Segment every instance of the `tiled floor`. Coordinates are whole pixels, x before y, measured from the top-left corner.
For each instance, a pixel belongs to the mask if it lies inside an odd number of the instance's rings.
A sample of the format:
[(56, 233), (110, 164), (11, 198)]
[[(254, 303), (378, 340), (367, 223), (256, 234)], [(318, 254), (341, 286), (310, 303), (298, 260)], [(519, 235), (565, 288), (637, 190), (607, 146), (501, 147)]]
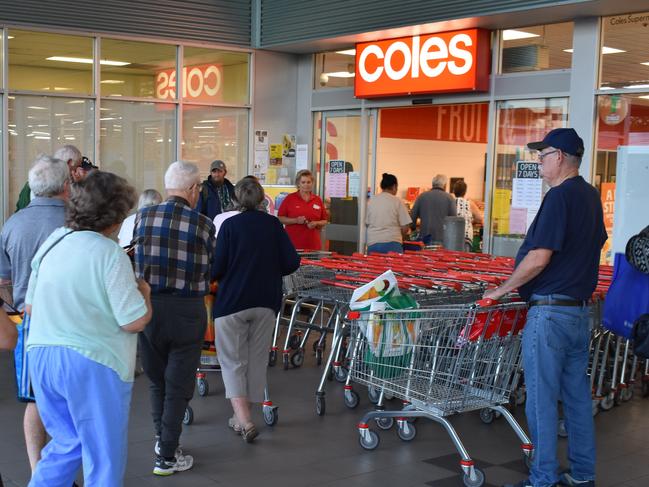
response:
[[(223, 387), (219, 375), (208, 376), (211, 391), (208, 397), (194, 397), (195, 423), (184, 430), (182, 441), (184, 448), (196, 458), (193, 470), (165, 478), (152, 476), (153, 456), (152, 428), (150, 421), (146, 377), (136, 379), (130, 422), (129, 455), (125, 484), (129, 487), (173, 486), (243, 486), (285, 487), (302, 486), (421, 486), (446, 487), (463, 485), (458, 474), (459, 459), (450, 440), (439, 425), (421, 420), (416, 423), (417, 437), (409, 443), (401, 441), (394, 430), (380, 432), (380, 445), (375, 451), (365, 451), (359, 446), (356, 423), (371, 405), (363, 392), (357, 410), (347, 409), (343, 403), (341, 383), (328, 382), (327, 415), (319, 418), (314, 411), (314, 393), (320, 372), (309, 357), (302, 368), (285, 371), (280, 368), (271, 369), (269, 374), (272, 398), (279, 406), (279, 423), (273, 428), (264, 426), (260, 414), (261, 434), (253, 445), (245, 444), (227, 428), (226, 421), (232, 412), (223, 397)], [(598, 486), (649, 487), (649, 465), (647, 454), (649, 439), (649, 400), (636, 396), (633, 400), (596, 417), (598, 436)], [(452, 421), (469, 452), (486, 474), (487, 486), (520, 480), (526, 476), (518, 440), (504, 421), (498, 420), (490, 425), (483, 424), (475, 413), (457, 416)], [(8, 354), (0, 355), (0, 470), (6, 486), (24, 486), (28, 483), (29, 471), (22, 434), (22, 406), (14, 401), (11, 360)], [(565, 439), (560, 444), (561, 455), (565, 460)], [(522, 409), (516, 415), (522, 420)], [(397, 408), (396, 402), (387, 407)]]

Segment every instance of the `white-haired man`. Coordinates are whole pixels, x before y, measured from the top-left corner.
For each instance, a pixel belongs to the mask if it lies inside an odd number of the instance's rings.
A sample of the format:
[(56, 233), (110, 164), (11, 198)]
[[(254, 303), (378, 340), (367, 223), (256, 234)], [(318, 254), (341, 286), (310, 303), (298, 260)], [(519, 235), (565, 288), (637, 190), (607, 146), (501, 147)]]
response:
[(435, 243), (441, 243), (443, 240), (443, 229), (444, 221), (447, 216), (456, 216), (456, 204), (454, 198), (445, 190), (448, 179), (446, 175), (438, 174), (432, 179), (432, 189), (421, 194), (417, 199), (411, 211), (412, 230), (416, 229), (417, 218), (421, 219), (420, 233), (420, 239), (427, 245)]
[[(65, 145), (56, 150), (53, 157), (61, 160), (67, 163), (70, 178), (74, 183), (85, 177), (86, 172), (79, 170), (82, 163), (82, 155), (79, 149), (73, 145)], [(33, 194), (35, 195), (28, 180), (25, 184), (20, 193), (16, 206), (16, 212), (28, 206)]]
[[(16, 213), (7, 220), (0, 234), (0, 285), (13, 284), (13, 305), (21, 312), (24, 308), (24, 300), (31, 271), (31, 261), (39, 247), (55, 229), (64, 225), (65, 221), (64, 201), (67, 197), (69, 184), (69, 170), (66, 162), (60, 159), (43, 155), (38, 157), (31, 167), (28, 177), (29, 186), (36, 197), (22, 210)], [(46, 434), (34, 400), (22, 399), (28, 402), (24, 417), (24, 433), (30, 465), (33, 472), (40, 457), (40, 453), (46, 442)]]
[(151, 383), (151, 403), (156, 437), (154, 474), (165, 476), (192, 468), (193, 458), (189, 455), (184, 455), (178, 446), (185, 409), (194, 392), (195, 372), (199, 362), (207, 319), (203, 297), (209, 293), (209, 278), (216, 245), (215, 228), (211, 220), (194, 209), (201, 191), (200, 173), (197, 166), (188, 162), (178, 161), (171, 164), (165, 174), (165, 188), (169, 197), (163, 203), (141, 209), (137, 215), (133, 237), (135, 245), (135, 276), (145, 279), (150, 284), (153, 316), (147, 328), (139, 336), (143, 368)]

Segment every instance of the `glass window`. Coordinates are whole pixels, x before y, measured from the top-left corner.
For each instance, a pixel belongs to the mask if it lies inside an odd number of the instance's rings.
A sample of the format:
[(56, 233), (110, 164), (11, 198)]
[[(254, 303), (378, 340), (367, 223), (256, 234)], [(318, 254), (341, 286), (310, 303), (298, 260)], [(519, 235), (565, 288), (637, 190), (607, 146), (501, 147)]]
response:
[(513, 29), (502, 30), (502, 56), (501, 73), (564, 69), (570, 69), (572, 61), (571, 57), (573, 36), (573, 22), (535, 26)]
[(183, 84), (183, 100), (188, 101), (198, 101), (214, 103), (243, 104), (249, 104), (249, 54), (245, 53), (222, 51), (204, 48), (186, 47), (184, 51)]
[(314, 56), (315, 62), (315, 71), (314, 88), (317, 89), (349, 87), (354, 87), (355, 65), (355, 49), (351, 49), (333, 52), (319, 53)]
[(3, 42), (4, 38), (3, 31), (4, 30), (0, 29), (0, 89), (3, 88), (3, 72), (4, 60), (3, 56), (4, 56)]
[(101, 64), (101, 96), (120, 96), (171, 99), (176, 97), (175, 90), (176, 46), (170, 45), (110, 39), (101, 39), (101, 58), (111, 60), (117, 59), (128, 64), (121, 66), (106, 64)]
[(600, 83), (601, 89), (631, 88), (649, 88), (649, 53), (646, 47), (649, 42), (649, 12), (629, 14), (604, 18), (602, 24), (601, 78)]
[[(9, 83), (9, 89), (18, 90), (89, 94), (93, 93), (93, 39), (89, 37), (75, 36), (9, 29), (8, 33)], [(119, 63), (120, 59), (106, 59), (101, 63)]]
[(214, 107), (185, 105), (183, 115), (182, 159), (196, 163), (205, 177), (209, 174), (210, 164), (215, 159), (223, 160), (227, 167), (227, 178), (234, 183), (247, 174), (248, 130), (248, 110), (237, 108), (220, 108)]
[[(537, 153), (526, 148), (528, 142), (541, 140), (547, 132), (555, 128), (565, 127), (568, 120), (568, 98), (563, 98), (504, 101), (498, 103), (497, 141), (495, 158), (493, 188), (491, 199), (491, 227), (493, 239), (492, 252), (497, 255), (515, 255), (537, 211), (541, 196), (548, 188), (539, 181), (515, 181), (518, 163), (537, 162)], [(517, 191), (515, 186), (528, 189), (523, 196)]]
[(8, 146), (9, 184), (8, 212), (13, 212), (20, 192), (27, 180), (27, 174), (31, 164), (40, 153), (51, 154), (60, 146), (70, 144), (77, 146), (83, 154), (93, 159), (94, 139), (94, 100), (36, 96), (9, 96), (8, 105), (8, 124), (9, 142)]
[(164, 189), (164, 174), (168, 166), (174, 159), (176, 140), (175, 131), (176, 104), (114, 101), (102, 100), (100, 122), (100, 151), (101, 169), (113, 172), (126, 178), (140, 192), (145, 189), (156, 189), (162, 193)]

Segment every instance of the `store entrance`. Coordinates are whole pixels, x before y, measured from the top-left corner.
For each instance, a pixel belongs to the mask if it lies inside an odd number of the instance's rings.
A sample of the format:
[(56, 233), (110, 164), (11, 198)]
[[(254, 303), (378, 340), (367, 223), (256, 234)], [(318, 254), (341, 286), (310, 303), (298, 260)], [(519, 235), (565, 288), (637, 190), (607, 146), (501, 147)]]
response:
[[(398, 195), (410, 210), (418, 195), (430, 189), (434, 175), (441, 174), (448, 176), (446, 191), (452, 191), (454, 181), (462, 180), (467, 184), (466, 198), (474, 202), (483, 215), (484, 211), (488, 117), (489, 103), (462, 104), (391, 108), (379, 110), (376, 147), (376, 164), (373, 172), (375, 193), (380, 193), (380, 181), (383, 173), (395, 174), (399, 183)], [(480, 236), (481, 225), (473, 225), (475, 235)], [(480, 248), (477, 239), (475, 249)]]

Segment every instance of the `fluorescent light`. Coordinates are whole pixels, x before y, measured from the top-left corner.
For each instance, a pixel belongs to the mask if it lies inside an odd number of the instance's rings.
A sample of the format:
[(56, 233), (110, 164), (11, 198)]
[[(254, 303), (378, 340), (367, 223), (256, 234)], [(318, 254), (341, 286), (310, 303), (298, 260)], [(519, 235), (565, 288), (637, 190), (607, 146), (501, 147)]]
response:
[(103, 117), (105, 118), (100, 118), (100, 121), (105, 121), (116, 120), (116, 118), (112, 117)]
[(347, 49), (349, 50), (335, 51), (338, 54), (353, 56), (355, 56), (356, 52), (355, 49)]
[(76, 140), (75, 136), (64, 136), (64, 139), (67, 140), (72, 141)]
[(337, 72), (323, 73), (329, 77), (338, 78), (351, 78), (355, 76), (355, 73), (352, 73), (344, 71), (341, 71)]
[(198, 123), (219, 123), (220, 121), (220, 119), (214, 119), (212, 120), (203, 120)]
[(517, 30), (508, 29), (503, 31), (503, 40), (506, 41), (521, 39), (539, 37), (539, 35), (528, 32)]
[(7, 36), (7, 39), (13, 39), (16, 37), (14, 36)]
[(641, 95), (643, 96), (638, 96), (638, 98), (647, 99), (649, 99), (649, 95)]
[(48, 109), (46, 107), (36, 106), (29, 106), (26, 108), (30, 109), (39, 110), (44, 110)]
[[(93, 58), (84, 58), (61, 56), (52, 56), (47, 58), (45, 60), (64, 62), (76, 63), (89, 64), (93, 64)], [(100, 65), (119, 66), (124, 66), (132, 64), (128, 62), (109, 60), (100, 60)]]
[(599, 90), (613, 90), (616, 88), (608, 86), (603, 86), (599, 88), (601, 89)]
[[(603, 46), (601, 50), (602, 54), (609, 54), (620, 53), (627, 52), (624, 50)], [(572, 53), (575, 51), (571, 48), (569, 49), (564, 49), (563, 52)]]
[(68, 104), (81, 104), (85, 103), (85, 100), (74, 100), (66, 102)]
[(108, 80), (103, 80), (99, 83), (104, 84), (124, 84), (125, 82), (124, 80), (120, 80), (106, 79)]
[(75, 121), (71, 123), (73, 124), (80, 124), (85, 122), (82, 120), (78, 120), (80, 121)]
[(56, 113), (53, 115), (58, 116), (67, 116), (71, 114), (63, 113)]
[(193, 126), (193, 129), (213, 129), (216, 127), (212, 126)]
[(49, 132), (37, 131), (32, 131), (33, 134), (38, 135), (50, 136), (50, 134)]
[(34, 139), (45, 140), (50, 140), (50, 136), (43, 136), (37, 135), (39, 136), (34, 136)]
[(629, 89), (644, 89), (649, 88), (649, 84), (634, 84), (630, 85), (624, 86), (624, 88)]

